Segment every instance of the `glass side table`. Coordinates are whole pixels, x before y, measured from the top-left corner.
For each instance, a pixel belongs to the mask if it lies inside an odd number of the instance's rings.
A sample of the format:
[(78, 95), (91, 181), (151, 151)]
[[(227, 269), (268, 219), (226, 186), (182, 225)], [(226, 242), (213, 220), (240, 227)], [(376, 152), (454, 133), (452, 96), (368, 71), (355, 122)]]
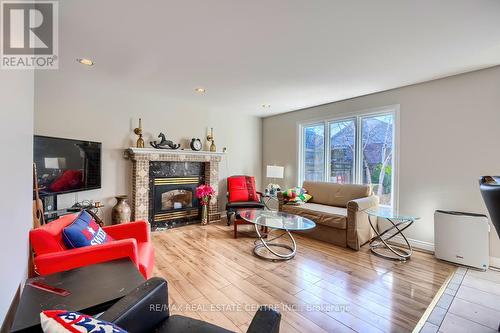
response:
[[(403, 232), (406, 229), (412, 225), (420, 217), (398, 215), (391, 208), (379, 207), (380, 208), (364, 210), (368, 215), (368, 219), (371, 227), (376, 235), (369, 242), (370, 248), (373, 253), (381, 257), (388, 259), (404, 261), (410, 259), (413, 251), (411, 245)], [(371, 220), (379, 218), (385, 219), (390, 222), (391, 226), (381, 232), (378, 229), (378, 223), (373, 223), (377, 220)], [(393, 237), (400, 235), (406, 244), (400, 245), (396, 245), (388, 243)]]
[[(263, 193), (262, 196), (262, 200), (267, 210), (273, 210), (270, 205), (273, 202), (277, 204), (278, 202), (278, 200), (277, 193), (272, 194), (268, 193)], [(277, 210), (276, 208), (275, 210)]]
[[(238, 211), (242, 219), (255, 225), (255, 230), (259, 238), (255, 243), (255, 246), (253, 251), (254, 255), (260, 258), (273, 261), (286, 260), (292, 259), (295, 255), (297, 246), (295, 240), (289, 231), (303, 231), (315, 228), (316, 224), (312, 221), (306, 218), (297, 215), (281, 212), (265, 210), (248, 209)], [(266, 240), (264, 235), (259, 232), (258, 226), (266, 227), (282, 231), (281, 235)], [(274, 241), (287, 234), (292, 244), (291, 246), (287, 244), (275, 242)], [(285, 248), (288, 253), (282, 253), (276, 252), (273, 248)], [(271, 256), (266, 256), (259, 251), (263, 248), (267, 249)]]

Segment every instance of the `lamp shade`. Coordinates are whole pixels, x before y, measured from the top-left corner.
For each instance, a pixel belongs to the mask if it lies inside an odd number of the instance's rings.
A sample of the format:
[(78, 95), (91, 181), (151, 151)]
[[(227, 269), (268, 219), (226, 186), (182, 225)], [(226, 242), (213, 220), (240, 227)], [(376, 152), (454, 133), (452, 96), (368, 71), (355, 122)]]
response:
[(277, 178), (281, 179), (284, 178), (284, 167), (280, 166), (269, 166), (268, 164), (266, 172), (266, 177), (269, 178)]

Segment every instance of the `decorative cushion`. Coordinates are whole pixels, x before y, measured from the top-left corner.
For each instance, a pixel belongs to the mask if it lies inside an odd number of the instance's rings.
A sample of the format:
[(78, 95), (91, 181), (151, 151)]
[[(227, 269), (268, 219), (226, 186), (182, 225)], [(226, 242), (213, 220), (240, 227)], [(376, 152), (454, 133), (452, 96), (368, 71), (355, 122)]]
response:
[(63, 229), (62, 233), (62, 237), (65, 244), (69, 249), (101, 244), (109, 242), (113, 240), (95, 221), (87, 211), (82, 211), (72, 223)]
[(259, 202), (260, 198), (256, 191), (255, 181), (254, 177), (250, 176), (232, 176), (227, 179), (229, 196), (228, 201), (231, 202)]
[(284, 200), (286, 203), (291, 204), (299, 204), (304, 203), (310, 200), (312, 196), (306, 193), (308, 192), (303, 188), (299, 187), (295, 187), (287, 190), (283, 192)]
[(47, 310), (40, 313), (41, 325), (44, 333), (66, 333), (64, 332), (79, 333), (127, 333), (126, 331), (111, 323), (94, 318), (90, 316), (75, 312), (64, 310)]

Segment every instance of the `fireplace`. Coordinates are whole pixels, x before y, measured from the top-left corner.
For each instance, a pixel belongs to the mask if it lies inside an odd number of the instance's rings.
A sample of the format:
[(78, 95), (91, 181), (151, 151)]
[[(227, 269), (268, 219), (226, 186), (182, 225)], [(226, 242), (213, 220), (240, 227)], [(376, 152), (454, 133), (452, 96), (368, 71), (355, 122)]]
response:
[(168, 223), (181, 219), (188, 223), (191, 220), (197, 220), (199, 217), (199, 201), (195, 194), (196, 187), (201, 184), (201, 177), (161, 177), (153, 179), (152, 198), (152, 220), (156, 225), (163, 224), (164, 227), (169, 227)]
[[(128, 148), (124, 156), (132, 162), (132, 198), (131, 203), (133, 220), (149, 220), (152, 230), (160, 230), (200, 222), (200, 205), (194, 194), (194, 190), (198, 184), (208, 184), (217, 190), (219, 186), (219, 164), (225, 153), (214, 152), (183, 150), (175, 150), (144, 148)], [(209, 222), (220, 221), (220, 210), (217, 196), (215, 196), (208, 206)]]
[(188, 224), (197, 223), (200, 221), (200, 206), (199, 201), (195, 194), (196, 187), (205, 182), (205, 163), (187, 161), (183, 162), (175, 161), (150, 161), (149, 164), (149, 220), (153, 230), (166, 229)]

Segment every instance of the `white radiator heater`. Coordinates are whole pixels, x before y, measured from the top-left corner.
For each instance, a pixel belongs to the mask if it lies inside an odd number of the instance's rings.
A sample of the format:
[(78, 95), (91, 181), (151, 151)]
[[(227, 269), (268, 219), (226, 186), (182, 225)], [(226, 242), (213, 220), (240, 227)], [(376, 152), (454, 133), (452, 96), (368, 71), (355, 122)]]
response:
[(434, 215), (435, 253), (435, 257), (439, 259), (484, 270), (487, 270), (489, 266), (489, 236), (490, 228), (488, 219), (485, 215), (450, 211), (437, 210)]

